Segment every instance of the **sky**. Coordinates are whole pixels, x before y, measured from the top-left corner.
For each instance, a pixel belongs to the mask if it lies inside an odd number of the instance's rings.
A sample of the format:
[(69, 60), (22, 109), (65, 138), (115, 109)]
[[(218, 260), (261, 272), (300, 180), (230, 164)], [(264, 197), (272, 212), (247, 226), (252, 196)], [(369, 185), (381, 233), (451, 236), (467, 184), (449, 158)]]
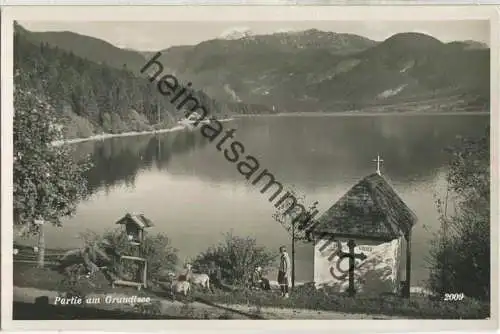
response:
[(310, 21), (288, 22), (241, 22), (237, 24), (233, 22), (210, 21), (204, 22), (192, 22), (185, 21), (173, 22), (76, 22), (22, 21), (18, 22), (29, 31), (69, 31), (101, 39), (121, 48), (128, 48), (143, 51), (158, 51), (176, 45), (194, 45), (203, 41), (216, 38), (233, 29), (248, 29), (257, 34), (268, 34), (284, 30), (291, 31), (305, 30), (314, 28), (319, 30), (355, 34), (379, 41), (383, 40), (397, 33), (406, 32), (421, 32), (432, 36), (444, 42), (463, 40), (473, 40), (489, 44), (490, 27), (488, 21), (470, 20), (459, 20), (455, 21)]

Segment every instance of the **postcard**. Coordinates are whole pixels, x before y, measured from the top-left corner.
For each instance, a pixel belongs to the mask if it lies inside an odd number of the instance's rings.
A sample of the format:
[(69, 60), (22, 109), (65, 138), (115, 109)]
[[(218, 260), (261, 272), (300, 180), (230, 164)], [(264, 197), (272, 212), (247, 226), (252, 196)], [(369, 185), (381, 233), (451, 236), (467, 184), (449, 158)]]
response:
[(499, 13), (489, 6), (336, 7), (324, 6), (212, 6), (102, 6), (6, 7), (2, 15), (2, 321), (5, 329), (60, 330), (256, 329), (419, 330), (492, 330), (498, 323), (498, 161), (494, 161), (498, 132), (498, 71)]

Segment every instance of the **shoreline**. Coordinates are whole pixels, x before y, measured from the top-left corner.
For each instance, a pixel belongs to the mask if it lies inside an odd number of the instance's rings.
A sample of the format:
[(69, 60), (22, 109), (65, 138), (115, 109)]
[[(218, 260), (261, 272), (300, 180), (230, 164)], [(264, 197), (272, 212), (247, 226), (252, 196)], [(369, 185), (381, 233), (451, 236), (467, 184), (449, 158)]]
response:
[[(170, 128), (166, 128), (157, 130), (139, 131), (133, 131), (114, 134), (110, 133), (106, 133), (92, 136), (84, 138), (79, 138), (65, 139), (52, 142), (52, 146), (59, 146), (68, 144), (72, 144), (90, 141), (106, 140), (111, 138), (120, 137), (137, 136), (155, 134), (165, 133), (179, 131), (185, 129), (189, 130), (186, 126), (182, 125), (177, 125)], [(235, 119), (231, 117), (217, 121), (221, 122), (221, 123), (230, 121)]]
[[(300, 112), (288, 113), (266, 114), (243, 114), (233, 115), (232, 117), (219, 120), (219, 122), (226, 122), (241, 118), (270, 117), (320, 117), (324, 116), (329, 117), (360, 117), (389, 116), (461, 116), (465, 115), (470, 116), (481, 116), (491, 115), (491, 112), (487, 111), (453, 112), (364, 112)], [(105, 140), (110, 138), (121, 137), (135, 136), (173, 132), (186, 129), (186, 126), (181, 125), (177, 125), (170, 128), (166, 128), (157, 130), (141, 131), (133, 131), (114, 134), (108, 133), (82, 138), (65, 139), (52, 142), (52, 146), (58, 146), (66, 144), (72, 144), (90, 141)]]
[(492, 113), (488, 111), (468, 111), (456, 112), (423, 112), (419, 111), (413, 112), (348, 112), (341, 111), (343, 112), (294, 112), (270, 114), (244, 114), (232, 116), (235, 118), (267, 117), (308, 117), (306, 116), (317, 117), (325, 116), (328, 117), (359, 116), (447, 116), (445, 115), (453, 116), (470, 115), (468, 116), (489, 115)]

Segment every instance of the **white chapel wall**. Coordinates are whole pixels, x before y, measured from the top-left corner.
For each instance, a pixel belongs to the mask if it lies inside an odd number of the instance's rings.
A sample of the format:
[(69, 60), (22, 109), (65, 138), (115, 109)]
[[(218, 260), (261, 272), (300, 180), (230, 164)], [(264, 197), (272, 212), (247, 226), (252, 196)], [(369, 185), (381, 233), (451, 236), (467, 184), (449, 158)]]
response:
[[(400, 238), (387, 242), (377, 242), (366, 240), (356, 240), (355, 254), (362, 252), (368, 257), (364, 260), (356, 259), (355, 280), (355, 287), (357, 292), (392, 293), (396, 293), (399, 287), (401, 256), (401, 248), (402, 240)], [(344, 258), (340, 263), (338, 255), (332, 256), (336, 250), (339, 241), (343, 251), (348, 253), (347, 239), (338, 239), (333, 242), (328, 239), (322, 239), (316, 245), (314, 249), (314, 280), (316, 287), (329, 286), (340, 291), (345, 291), (348, 287), (348, 278), (349, 258)]]

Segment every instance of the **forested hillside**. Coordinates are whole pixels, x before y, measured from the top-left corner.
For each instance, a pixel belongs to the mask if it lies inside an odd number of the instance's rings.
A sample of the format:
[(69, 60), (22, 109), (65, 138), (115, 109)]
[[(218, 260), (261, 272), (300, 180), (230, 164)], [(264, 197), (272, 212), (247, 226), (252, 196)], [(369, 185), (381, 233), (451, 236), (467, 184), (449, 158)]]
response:
[[(126, 68), (119, 69), (87, 60), (77, 56), (71, 52), (61, 50), (46, 43), (35, 44), (26, 37), (29, 32), (16, 29), (14, 37), (14, 68), (16, 73), (21, 74), (16, 81), (16, 89), (28, 88), (51, 102), (60, 116), (60, 122), (64, 127), (64, 137), (69, 138), (81, 138), (103, 133), (118, 133), (130, 131), (141, 131), (173, 126), (182, 115), (166, 98), (158, 92), (156, 86), (144, 78), (138, 77)], [(209, 111), (210, 115), (221, 116), (237, 113), (251, 113), (256, 108), (266, 109), (262, 107), (233, 103), (217, 103), (201, 91), (193, 92)]]

